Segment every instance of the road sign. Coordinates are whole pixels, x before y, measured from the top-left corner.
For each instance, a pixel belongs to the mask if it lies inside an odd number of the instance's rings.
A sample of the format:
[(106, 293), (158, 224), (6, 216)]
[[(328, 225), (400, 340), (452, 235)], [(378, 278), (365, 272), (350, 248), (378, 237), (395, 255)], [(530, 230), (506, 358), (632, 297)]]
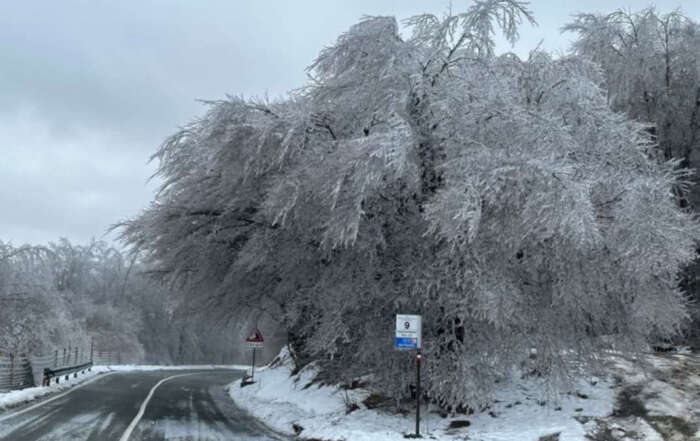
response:
[(420, 349), (422, 342), (422, 323), (420, 315), (412, 315), (396, 314), (395, 348), (399, 349), (410, 350)]
[(259, 329), (255, 329), (250, 335), (250, 336), (246, 338), (246, 342), (248, 343), (248, 347), (255, 348), (262, 348), (264, 344), (264, 337)]
[(252, 361), (251, 366), (251, 383), (255, 377), (254, 376), (256, 349), (262, 349), (264, 346), (264, 338), (260, 330), (256, 328), (246, 339), (246, 341), (248, 348), (253, 349)]

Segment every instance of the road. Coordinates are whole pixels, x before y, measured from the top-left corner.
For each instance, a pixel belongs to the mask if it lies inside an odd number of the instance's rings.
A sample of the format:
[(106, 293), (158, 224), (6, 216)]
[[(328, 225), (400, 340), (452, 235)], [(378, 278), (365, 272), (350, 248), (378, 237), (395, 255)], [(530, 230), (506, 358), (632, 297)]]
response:
[(286, 439), (266, 428), (234, 405), (224, 387), (243, 374), (239, 371), (163, 371), (114, 373), (105, 375), (59, 398), (49, 399), (36, 407), (32, 405), (0, 414), (0, 440), (17, 441), (205, 441), (264, 441)]

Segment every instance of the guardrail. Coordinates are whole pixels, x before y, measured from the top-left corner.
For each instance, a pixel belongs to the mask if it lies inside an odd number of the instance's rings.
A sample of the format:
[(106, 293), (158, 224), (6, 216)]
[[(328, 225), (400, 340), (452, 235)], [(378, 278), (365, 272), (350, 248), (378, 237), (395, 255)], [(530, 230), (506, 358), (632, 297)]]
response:
[[(34, 355), (18, 354), (11, 351), (0, 350), (0, 392), (21, 389), (46, 384), (46, 372), (55, 373), (76, 368), (82, 368), (67, 373), (76, 373), (82, 370), (83, 366), (93, 361), (93, 346), (91, 342), (90, 345), (57, 349), (52, 353), (41, 355)], [(51, 378), (57, 377), (54, 374)]]
[(60, 377), (65, 375), (65, 380), (67, 381), (71, 373), (74, 374), (74, 378), (77, 378), (78, 371), (79, 372), (85, 373), (85, 371), (90, 371), (93, 365), (92, 361), (78, 365), (71, 366), (55, 369), (48, 368), (44, 368), (43, 374), (42, 385), (45, 386), (49, 386), (54, 377), (57, 385), (59, 383)]

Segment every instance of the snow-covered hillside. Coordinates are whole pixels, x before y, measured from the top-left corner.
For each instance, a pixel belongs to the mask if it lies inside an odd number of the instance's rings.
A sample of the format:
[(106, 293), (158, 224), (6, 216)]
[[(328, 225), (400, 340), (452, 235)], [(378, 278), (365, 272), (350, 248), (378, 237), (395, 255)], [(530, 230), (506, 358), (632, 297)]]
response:
[[(563, 441), (602, 440), (700, 440), (700, 358), (689, 354), (664, 356), (648, 356), (643, 364), (613, 356), (609, 361), (610, 375), (606, 378), (594, 378), (579, 381), (572, 394), (547, 395), (537, 382), (520, 380), (503, 387), (495, 394), (492, 405), (480, 412), (441, 418), (435, 406), (422, 408), (421, 433), (431, 439), (448, 440), (496, 441), (559, 440)], [(284, 349), (278, 362), (255, 373), (255, 383), (244, 387), (239, 379), (228, 388), (234, 402), (278, 431), (311, 439), (359, 441), (398, 441), (414, 431), (414, 413), (394, 414), (373, 408), (370, 392), (361, 388), (347, 390), (314, 382), (316, 370), (312, 365), (293, 376), (291, 359)]]

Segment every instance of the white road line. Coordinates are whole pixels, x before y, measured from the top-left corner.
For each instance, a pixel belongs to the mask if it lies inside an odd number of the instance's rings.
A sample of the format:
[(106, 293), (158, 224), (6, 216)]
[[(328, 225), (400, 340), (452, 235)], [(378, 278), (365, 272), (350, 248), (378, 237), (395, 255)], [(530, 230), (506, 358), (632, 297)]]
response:
[(20, 415), (35, 409), (56, 400), (65, 396), (93, 382), (106, 377), (114, 374), (114, 372), (103, 375), (99, 375), (72, 388), (68, 391), (36, 404), (13, 413), (0, 417), (0, 422), (2, 422)]
[(150, 391), (146, 398), (141, 405), (140, 409), (135, 417), (131, 422), (119, 440), (120, 441), (128, 441), (128, 440), (136, 426), (142, 418), (146, 408), (154, 393), (159, 386), (169, 380), (176, 378), (200, 374), (200, 372), (195, 373), (181, 374), (168, 377), (158, 382)]

